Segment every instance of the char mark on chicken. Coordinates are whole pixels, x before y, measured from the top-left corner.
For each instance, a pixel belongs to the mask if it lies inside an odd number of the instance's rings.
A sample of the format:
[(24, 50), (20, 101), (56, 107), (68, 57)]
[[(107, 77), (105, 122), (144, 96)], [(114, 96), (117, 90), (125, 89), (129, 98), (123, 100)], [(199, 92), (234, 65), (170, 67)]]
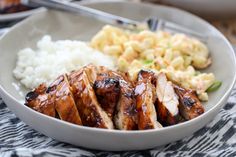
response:
[(102, 66), (97, 67), (91, 64), (84, 67), (84, 71), (85, 71), (89, 79), (90, 83), (93, 88), (96, 95), (97, 99), (103, 110), (107, 113), (111, 120), (113, 120), (115, 108), (119, 98), (120, 89), (119, 84), (119, 80), (112, 75), (112, 71)]
[(118, 101), (120, 92), (119, 81), (118, 79), (106, 77), (106, 75), (104, 78), (104, 75), (98, 75), (98, 77), (94, 83), (93, 88), (96, 94), (98, 101), (101, 105), (101, 106), (109, 116), (112, 119), (116, 105)]
[[(90, 65), (90, 70), (86, 70), (87, 74), (90, 72), (95, 71), (96, 75), (95, 79), (90, 79), (95, 81), (93, 83), (94, 90), (102, 108), (104, 109), (111, 119), (113, 119), (115, 125), (117, 129), (126, 130), (133, 130), (137, 128), (136, 123), (137, 119), (136, 112), (136, 104), (134, 96), (134, 90), (132, 85), (126, 76), (118, 72), (113, 71), (106, 68), (102, 66), (95, 68), (91, 66)], [(94, 73), (93, 76), (95, 76)]]
[(186, 89), (183, 88), (177, 85), (174, 86), (175, 91), (179, 98), (180, 104), (179, 109), (182, 116), (187, 120), (193, 119), (194, 118), (204, 113), (204, 108), (203, 106), (197, 97), (196, 92), (192, 90)]
[(150, 80), (153, 85), (156, 85), (156, 77), (154, 72), (147, 70), (140, 70), (140, 72), (138, 74), (138, 79), (139, 81), (144, 80)]
[(54, 117), (55, 117), (56, 113), (54, 105), (54, 102), (53, 98), (50, 94), (46, 93), (47, 89), (46, 84), (40, 84), (37, 88), (30, 92), (26, 95), (26, 101), (25, 105), (29, 106), (30, 108), (34, 109), (34, 110), (49, 116)]
[(79, 70), (81, 71), (75, 71), (71, 73), (68, 77), (69, 79), (70, 85), (74, 94), (74, 98), (80, 115), (82, 120), (82, 123), (86, 126), (101, 128), (112, 129), (114, 128), (112, 121), (106, 113), (101, 107), (97, 100), (96, 96), (92, 87), (91, 84), (90, 80), (84, 70)]

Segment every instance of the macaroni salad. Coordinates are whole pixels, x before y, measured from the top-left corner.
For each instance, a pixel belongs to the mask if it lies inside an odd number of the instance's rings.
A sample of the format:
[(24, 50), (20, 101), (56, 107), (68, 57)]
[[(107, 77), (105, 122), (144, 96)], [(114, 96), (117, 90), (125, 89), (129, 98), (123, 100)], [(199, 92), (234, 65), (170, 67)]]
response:
[(209, 50), (203, 43), (196, 39), (187, 36), (183, 34), (171, 34), (163, 31), (153, 32), (146, 30), (138, 32), (133, 32), (107, 25), (92, 38), (90, 45), (94, 48), (106, 54), (116, 58), (118, 70), (125, 72), (127, 72), (132, 80), (137, 79), (137, 74), (140, 69), (151, 69), (157, 73), (164, 72), (170, 80), (186, 88), (192, 89), (196, 91), (200, 100), (204, 101), (208, 101), (208, 95), (206, 91), (215, 81), (215, 77), (213, 73), (203, 73), (197, 70), (207, 68), (211, 64), (211, 60), (209, 56)]

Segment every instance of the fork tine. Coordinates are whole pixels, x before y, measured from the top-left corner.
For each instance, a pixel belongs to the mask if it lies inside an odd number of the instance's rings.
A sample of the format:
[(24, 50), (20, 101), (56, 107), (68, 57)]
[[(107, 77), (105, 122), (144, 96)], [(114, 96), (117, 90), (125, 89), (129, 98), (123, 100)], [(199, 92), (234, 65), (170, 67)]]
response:
[(161, 21), (156, 18), (149, 18), (147, 21), (148, 27), (150, 30), (154, 32), (161, 29), (162, 25)]

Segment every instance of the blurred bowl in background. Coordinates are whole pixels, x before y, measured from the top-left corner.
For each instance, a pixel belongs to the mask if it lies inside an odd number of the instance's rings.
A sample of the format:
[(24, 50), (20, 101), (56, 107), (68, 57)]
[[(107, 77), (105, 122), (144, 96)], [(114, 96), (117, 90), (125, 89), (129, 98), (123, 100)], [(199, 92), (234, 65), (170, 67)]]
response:
[(34, 8), (22, 5), (20, 0), (0, 0), (0, 22), (4, 22), (9, 21), (18, 20), (26, 17), (42, 10), (42, 8)]
[[(6, 22), (20, 20), (29, 16), (33, 14), (38, 13), (46, 10), (44, 9), (46, 8), (40, 7), (42, 8), (38, 8), (26, 6), (21, 4), (21, 0), (0, 0), (0, 23), (2, 22)], [(71, 0), (64, 0), (67, 1), (73, 1)]]
[(18, 20), (22, 19), (36, 13), (41, 12), (45, 10), (45, 8), (34, 8), (36, 9), (26, 10), (28, 11), (23, 11), (15, 13), (5, 14), (0, 14), (0, 22), (4, 22)]
[(20, 3), (20, 0), (1, 0), (0, 3), (0, 14), (7, 14), (19, 12), (33, 9), (33, 8), (25, 6)]

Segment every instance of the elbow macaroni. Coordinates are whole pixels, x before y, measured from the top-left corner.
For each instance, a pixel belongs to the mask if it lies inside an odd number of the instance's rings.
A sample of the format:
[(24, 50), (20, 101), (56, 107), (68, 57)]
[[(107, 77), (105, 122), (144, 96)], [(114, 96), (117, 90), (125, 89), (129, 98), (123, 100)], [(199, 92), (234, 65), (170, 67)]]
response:
[(202, 43), (196, 39), (188, 37), (183, 34), (175, 34), (173, 35), (167, 32), (160, 31), (156, 32), (153, 32), (145, 30), (137, 33), (127, 31), (111, 26), (107, 25), (100, 31), (94, 36), (90, 43), (92, 47), (101, 51), (109, 55), (114, 56), (117, 60), (117, 66), (119, 70), (124, 71), (129, 73), (131, 79), (136, 79), (138, 73), (140, 69), (151, 69), (157, 72), (157, 73), (161, 71), (166, 73), (168, 78), (186, 88), (190, 88), (196, 91), (200, 99), (204, 101), (208, 101), (208, 95), (206, 92), (207, 88), (211, 86), (215, 80), (214, 74), (210, 73), (200, 73), (194, 69), (202, 69), (208, 67), (211, 63), (209, 56), (209, 52), (207, 47)]

